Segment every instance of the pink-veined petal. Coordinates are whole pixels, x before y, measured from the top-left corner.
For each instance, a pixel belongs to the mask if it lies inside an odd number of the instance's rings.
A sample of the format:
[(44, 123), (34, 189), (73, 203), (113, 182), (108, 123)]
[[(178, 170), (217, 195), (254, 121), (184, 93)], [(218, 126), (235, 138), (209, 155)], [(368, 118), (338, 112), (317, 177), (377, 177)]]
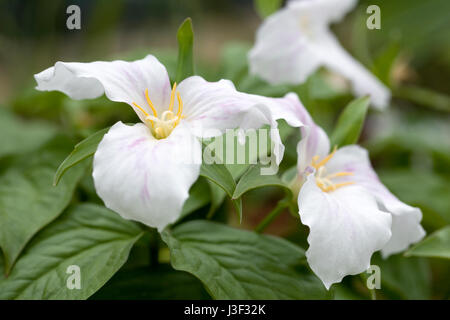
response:
[[(226, 80), (222, 80), (217, 82), (209, 82), (198, 76), (194, 76), (186, 79), (181, 82), (178, 87), (183, 103), (184, 124), (189, 126), (194, 134), (200, 137), (206, 138), (218, 136), (222, 134), (228, 129), (232, 129), (239, 128), (244, 130), (249, 129), (258, 129), (265, 125), (269, 125), (273, 129), (270, 134), (274, 145), (274, 153), (278, 164), (282, 159), (284, 148), (281, 143), (277, 127), (277, 123), (271, 110), (275, 109), (274, 105), (280, 105), (290, 110), (290, 101), (285, 98), (270, 98), (238, 92), (230, 81)], [(289, 117), (288, 121), (293, 125), (300, 126), (299, 120), (294, 117)]]
[(386, 107), (390, 99), (390, 90), (385, 86), (360, 63), (344, 50), (329, 29), (329, 24), (339, 20), (356, 5), (356, 0), (303, 0), (301, 1), (292, 1), (284, 8), (267, 18), (262, 24), (257, 33), (255, 44), (249, 54), (249, 64), (251, 72), (260, 76), (270, 83), (275, 84), (287, 83), (292, 84), (302, 83), (316, 70), (322, 65), (348, 79), (351, 84), (353, 92), (358, 96), (370, 95), (373, 105), (378, 108)]
[(370, 265), (370, 260), (373, 253), (383, 248), (391, 237), (391, 215), (378, 209), (376, 201), (364, 188), (357, 186), (346, 186), (329, 193), (323, 192), (316, 184), (315, 177), (311, 173), (301, 189), (298, 198), (299, 212), (302, 223), (308, 226), (310, 230), (308, 237), (309, 248), (306, 253), (307, 259), (311, 268), (322, 281), (328, 290), (333, 283), (340, 282), (344, 276), (358, 274), (366, 270)]
[(143, 59), (130, 62), (118, 60), (109, 62), (99, 61), (87, 63), (69, 62), (58, 62), (53, 66), (35, 75), (37, 85), (36, 89), (43, 91), (60, 91), (77, 100), (95, 98), (105, 94), (109, 100), (120, 102), (124, 102), (132, 106), (142, 121), (146, 118), (143, 113), (133, 105), (133, 101), (139, 105), (152, 115), (153, 113), (147, 102), (144, 91), (148, 88), (149, 96), (155, 108), (159, 112), (166, 110), (169, 104), (171, 89), (169, 77), (165, 68), (153, 55), (148, 55)]
[(180, 125), (175, 129), (168, 138), (159, 140), (155, 139), (144, 124), (139, 123), (131, 126), (118, 122), (107, 133), (99, 145), (94, 157), (93, 177), (97, 193), (108, 208), (120, 214), (123, 218), (137, 221), (156, 228), (160, 231), (178, 219), (191, 186), (198, 179), (201, 160), (201, 146), (199, 141), (190, 133), (188, 129)]
[(406, 249), (412, 244), (417, 242), (424, 237), (425, 232), (420, 223), (422, 216), (421, 209), (412, 207), (402, 202), (389, 191), (382, 183), (373, 169), (367, 151), (359, 146), (352, 145), (346, 146), (338, 150), (332, 159), (328, 162), (327, 167), (329, 173), (340, 172), (353, 172), (352, 176), (343, 177), (342, 180), (352, 181), (356, 184), (363, 187), (375, 197), (381, 209), (392, 214), (392, 236), (390, 240), (382, 250), (383, 257), (391, 254), (400, 252)]

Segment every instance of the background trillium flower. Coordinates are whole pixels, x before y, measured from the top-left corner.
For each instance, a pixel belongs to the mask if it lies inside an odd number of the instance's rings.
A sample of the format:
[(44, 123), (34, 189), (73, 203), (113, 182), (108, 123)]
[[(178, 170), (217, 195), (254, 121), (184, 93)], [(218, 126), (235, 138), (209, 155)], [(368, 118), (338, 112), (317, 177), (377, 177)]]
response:
[[(298, 198), (299, 212), (302, 223), (308, 226), (310, 230), (308, 238), (309, 247), (306, 253), (309, 265), (328, 289), (333, 284), (341, 281), (344, 276), (364, 272), (370, 265), (370, 258), (375, 251), (381, 250), (383, 257), (405, 250), (409, 245), (422, 239), (425, 233), (420, 223), (422, 216), (420, 209), (409, 206), (399, 200), (381, 183), (372, 167), (366, 150), (356, 145), (351, 145), (330, 151), (330, 142), (326, 134), (312, 119), (295, 94), (290, 94), (292, 104), (296, 100), (298, 119), (304, 124), (301, 128), (302, 138), (297, 147), (298, 159), (298, 177), (301, 186)], [(281, 114), (279, 110), (273, 112), (275, 118), (295, 115), (290, 113)]]
[(321, 66), (324, 66), (332, 71), (342, 75), (350, 81), (354, 92), (358, 96), (371, 95), (371, 99), (375, 107), (382, 108), (388, 105), (390, 98), (390, 91), (360, 63), (353, 58), (340, 44), (329, 28), (329, 24), (338, 21), (355, 6), (358, 0), (290, 0), (286, 6), (266, 19), (257, 31), (255, 44), (249, 54), (249, 63), (251, 72), (260, 76), (271, 84), (278, 84), (282, 83), (297, 84), (304, 82), (306, 78)]
[[(252, 128), (256, 129), (266, 124), (276, 126), (276, 121), (272, 120), (270, 110), (264, 103), (276, 100), (261, 97), (256, 100), (249, 95), (238, 93), (231, 82), (224, 80), (216, 82), (208, 82), (197, 76), (191, 77), (172, 87), (166, 69), (154, 56), (149, 55), (144, 59), (132, 62), (119, 61), (83, 63), (71, 63), (57, 62), (54, 67), (45, 70), (35, 76), (38, 90), (57, 90), (65, 93), (73, 99), (87, 99), (99, 97), (104, 93), (110, 100), (128, 103), (135, 111), (142, 122), (131, 126), (119, 122), (112, 126), (99, 145), (94, 157), (93, 174), (96, 191), (107, 207), (115, 211), (125, 218), (139, 221), (160, 231), (178, 219), (191, 186), (198, 179), (201, 162), (202, 150), (198, 137), (213, 137), (221, 134), (227, 129), (238, 128), (247, 129)], [(277, 129), (274, 138), (281, 145)], [(282, 151), (277, 154), (277, 162), (281, 161)]]

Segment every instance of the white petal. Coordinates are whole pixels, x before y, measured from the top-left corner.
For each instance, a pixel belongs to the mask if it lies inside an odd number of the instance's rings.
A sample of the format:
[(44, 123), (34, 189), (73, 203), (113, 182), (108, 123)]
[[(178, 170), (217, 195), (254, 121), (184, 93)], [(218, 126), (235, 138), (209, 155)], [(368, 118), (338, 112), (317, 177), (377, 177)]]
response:
[(288, 6), (293, 9), (301, 9), (305, 14), (307, 13), (317, 24), (321, 23), (326, 24), (339, 21), (350, 11), (354, 8), (358, 1), (356, 0), (291, 0), (288, 2)]
[(324, 193), (316, 184), (315, 179), (311, 173), (300, 191), (298, 200), (300, 216), (302, 223), (308, 226), (310, 230), (308, 238), (309, 247), (306, 253), (307, 259), (311, 268), (322, 281), (328, 290), (333, 283), (340, 282), (344, 276), (358, 274), (364, 271), (369, 267), (372, 254), (384, 247), (391, 235), (391, 214), (379, 210), (375, 199), (361, 187), (355, 186), (343, 187), (329, 193)]
[(329, 173), (344, 171), (354, 173), (354, 175), (346, 178), (363, 187), (375, 197), (381, 209), (392, 214), (392, 237), (382, 251), (384, 256), (400, 252), (408, 248), (412, 244), (417, 242), (424, 237), (425, 232), (420, 224), (422, 218), (422, 214), (419, 208), (412, 207), (402, 202), (389, 191), (381, 182), (372, 167), (370, 161), (367, 151), (359, 146), (353, 145), (344, 147), (338, 150), (333, 158), (328, 162), (327, 167)]
[(93, 175), (96, 191), (107, 207), (120, 214), (123, 218), (138, 221), (162, 231), (168, 224), (175, 222), (179, 218), (183, 204), (188, 197), (188, 191), (198, 177), (201, 160), (201, 147), (199, 141), (191, 135), (187, 129), (180, 125), (166, 139), (156, 140), (145, 125), (140, 123), (130, 127), (118, 121), (107, 133), (99, 145), (94, 157), (94, 166)]
[(171, 88), (168, 74), (164, 66), (153, 55), (149, 55), (143, 59), (131, 62), (122, 61), (118, 60), (109, 62), (98, 61), (89, 63), (65, 62), (57, 62), (54, 67), (51, 67), (34, 76), (38, 84), (36, 89), (44, 91), (60, 91), (75, 99), (90, 99), (98, 97), (105, 93), (108, 98), (113, 101), (127, 103), (133, 107), (143, 121), (144, 118), (141, 112), (131, 104), (135, 102), (143, 108), (150, 114), (152, 114), (151, 110), (148, 106), (145, 96), (145, 90), (148, 89), (150, 98), (158, 112), (167, 109), (169, 103)]
[(301, 32), (300, 23), (297, 12), (286, 7), (280, 10), (266, 19), (262, 24), (257, 31), (255, 44), (249, 53), (249, 63), (250, 73), (259, 75), (263, 79), (272, 84), (296, 84), (304, 82), (310, 74), (314, 72), (320, 65), (321, 61), (311, 48), (307, 36)]
[[(270, 98), (242, 93), (237, 91), (232, 83), (226, 80), (222, 80), (217, 82), (208, 82), (200, 77), (195, 76), (186, 79), (181, 82), (178, 87), (183, 103), (183, 115), (186, 117), (182, 120), (185, 125), (188, 125), (197, 136), (205, 138), (217, 136), (224, 133), (226, 129), (232, 129), (236, 128), (245, 129), (258, 129), (265, 125), (270, 125), (272, 129), (271, 136), (274, 143), (274, 152), (278, 163), (280, 162), (283, 154), (283, 149), (277, 128), (277, 123), (274, 118), (271, 110), (275, 109), (274, 105), (282, 105), (289, 109), (290, 103), (286, 98)], [(296, 117), (289, 117), (289, 122), (293, 125), (301, 125)]]
[(354, 94), (358, 96), (370, 95), (372, 104), (378, 108), (383, 108), (388, 106), (391, 95), (389, 89), (371, 73), (359, 62), (350, 55), (339, 43), (333, 34), (327, 33), (322, 36), (317, 44), (317, 51), (321, 53), (323, 58), (323, 64), (333, 71), (342, 75), (350, 81)]
[(373, 106), (380, 108), (388, 106), (390, 95), (389, 89), (385, 86), (362, 65), (343, 49), (329, 29), (329, 23), (340, 19), (356, 4), (356, 0), (313, 0), (311, 1), (292, 1), (289, 5), (266, 19), (258, 30), (256, 38), (255, 45), (249, 53), (249, 64), (251, 72), (257, 74), (270, 83), (275, 84), (285, 83), (294, 84), (303, 83), (319, 66), (325, 66), (350, 80), (353, 91), (357, 96), (371, 95)]

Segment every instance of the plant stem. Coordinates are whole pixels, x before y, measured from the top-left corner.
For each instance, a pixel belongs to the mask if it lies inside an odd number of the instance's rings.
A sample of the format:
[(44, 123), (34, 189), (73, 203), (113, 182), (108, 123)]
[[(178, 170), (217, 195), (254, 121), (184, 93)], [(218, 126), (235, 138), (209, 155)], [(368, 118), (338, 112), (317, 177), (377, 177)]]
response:
[(278, 202), (276, 207), (261, 221), (255, 229), (256, 232), (260, 233), (277, 217), (282, 213), (284, 209), (286, 209), (289, 205), (289, 200), (285, 199), (283, 199)]

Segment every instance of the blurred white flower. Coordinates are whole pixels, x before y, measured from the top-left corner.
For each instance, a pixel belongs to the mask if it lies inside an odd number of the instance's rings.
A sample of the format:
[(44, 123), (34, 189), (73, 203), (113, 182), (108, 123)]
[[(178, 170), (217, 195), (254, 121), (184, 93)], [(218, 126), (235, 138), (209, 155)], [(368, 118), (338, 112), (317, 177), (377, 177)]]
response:
[[(35, 76), (38, 90), (57, 90), (65, 93), (74, 99), (86, 99), (95, 98), (105, 94), (110, 100), (129, 104), (137, 114), (142, 122), (131, 126), (119, 122), (112, 126), (99, 145), (94, 157), (93, 174), (96, 191), (107, 207), (118, 213), (124, 218), (138, 221), (161, 230), (178, 219), (191, 186), (198, 179), (202, 156), (202, 150), (199, 138), (207, 138), (220, 135), (227, 129), (238, 128), (247, 129), (260, 127), (267, 123), (276, 127), (276, 122), (271, 120), (271, 114), (265, 104), (284, 100), (259, 97), (255, 102), (255, 97), (237, 92), (232, 83), (226, 80), (215, 82), (208, 82), (197, 76), (187, 78), (178, 85), (171, 86), (168, 74), (164, 66), (153, 56), (149, 55), (144, 59), (132, 62), (119, 61), (83, 63), (71, 63), (57, 62), (54, 67), (45, 70)], [(281, 161), (282, 153), (281, 142), (277, 130), (271, 130), (275, 142), (279, 143), (277, 158), (277, 162)]]
[(274, 111), (274, 118), (300, 116), (302, 139), (297, 146), (298, 160), (296, 184), (299, 188), (298, 203), (301, 222), (308, 226), (310, 231), (308, 238), (309, 247), (306, 254), (310, 267), (328, 288), (334, 283), (340, 282), (344, 276), (358, 274), (369, 268), (372, 254), (380, 249), (384, 257), (403, 251), (410, 245), (422, 239), (425, 233), (420, 223), (422, 216), (420, 209), (412, 207), (400, 201), (381, 183), (371, 165), (367, 151), (360, 146), (350, 145), (330, 151), (330, 142), (326, 134), (312, 119), (294, 93), (287, 97), (297, 105), (297, 113), (281, 114), (279, 110)]
[(357, 0), (290, 0), (286, 6), (266, 19), (257, 31), (255, 44), (249, 54), (250, 72), (258, 75), (272, 84), (296, 84), (303, 83), (307, 78), (311, 74), (321, 66), (325, 67), (347, 78), (351, 83), (354, 94), (358, 96), (370, 95), (373, 105), (378, 108), (386, 107), (389, 103), (390, 97), (390, 90), (385, 86), (360, 63), (351, 56), (340, 44), (329, 28), (329, 24), (338, 21), (357, 4)]

